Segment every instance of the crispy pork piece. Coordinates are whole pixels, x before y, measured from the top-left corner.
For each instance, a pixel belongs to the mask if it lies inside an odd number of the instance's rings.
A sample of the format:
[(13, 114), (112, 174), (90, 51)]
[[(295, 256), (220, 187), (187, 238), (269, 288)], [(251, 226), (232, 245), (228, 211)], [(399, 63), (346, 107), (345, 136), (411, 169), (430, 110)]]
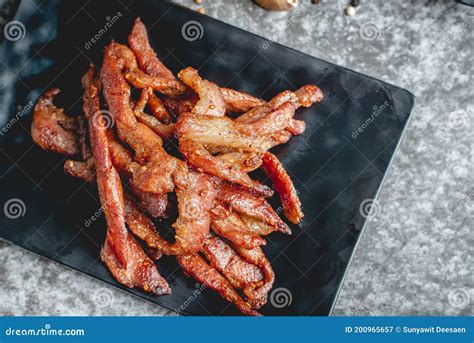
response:
[(250, 124), (262, 118), (286, 102), (291, 102), (298, 108), (302, 106), (307, 108), (316, 102), (323, 100), (323, 94), (317, 86), (311, 85), (305, 85), (294, 92), (288, 91), (284, 91), (278, 94), (268, 102), (252, 109), (238, 117), (235, 121), (239, 123), (245, 123)]
[(174, 183), (171, 176), (177, 165), (177, 159), (169, 155), (163, 150), (161, 138), (147, 126), (138, 122), (130, 103), (130, 88), (123, 76), (122, 71), (138, 69), (132, 52), (127, 47), (113, 42), (105, 50), (103, 65), (101, 71), (101, 79), (104, 85), (104, 95), (116, 124), (119, 137), (129, 145), (135, 152), (135, 158), (143, 165), (134, 172), (132, 179), (133, 186), (140, 191), (161, 194), (170, 192), (174, 190)]
[(182, 70), (178, 73), (178, 78), (186, 85), (199, 95), (199, 99), (191, 111), (196, 115), (200, 115), (221, 117), (225, 115), (226, 107), (219, 87), (215, 84), (200, 77), (196, 69), (189, 67)]
[[(116, 140), (115, 136), (109, 130), (108, 135), (108, 144), (113, 164), (120, 174), (129, 182), (133, 179), (133, 174), (142, 167), (139, 164), (133, 161), (133, 158), (130, 152)], [(136, 196), (140, 206), (143, 209), (153, 218), (163, 217), (167, 217), (168, 199), (167, 194), (144, 192), (137, 188), (131, 184), (131, 189), (134, 195)]]
[(285, 129), (293, 135), (299, 135), (305, 132), (306, 126), (305, 122), (301, 120), (291, 119), (288, 125)]
[(131, 84), (137, 88), (141, 89), (150, 87), (154, 90), (165, 95), (170, 96), (177, 96), (182, 94), (186, 91), (186, 87), (180, 82), (176, 80), (162, 77), (154, 77), (143, 72), (141, 70), (135, 69), (125, 73), (125, 77)]
[(280, 232), (287, 234), (291, 234), (291, 229), (285, 224), (267, 201), (263, 197), (253, 194), (242, 188), (225, 183), (223, 183), (220, 188), (218, 195), (218, 199), (227, 204), (235, 211), (242, 214), (261, 220), (270, 225)]
[(128, 38), (129, 46), (134, 53), (138, 61), (140, 68), (147, 74), (164, 78), (173, 79), (175, 78), (173, 74), (157, 57), (155, 52), (149, 42), (146, 28), (140, 18), (137, 18), (133, 26), (130, 34)]
[[(136, 56), (140, 68), (146, 73), (152, 76), (162, 78), (175, 79), (173, 73), (157, 58), (156, 53), (150, 44), (148, 37), (146, 28), (140, 18), (137, 18), (128, 39), (130, 47)], [(256, 106), (263, 104), (263, 101), (248, 94), (227, 88), (221, 88), (221, 92), (226, 104), (226, 109), (228, 112), (239, 113), (245, 112)]]
[(198, 254), (193, 254), (191, 255), (185, 255), (177, 256), (177, 261), (187, 274), (189, 275), (199, 282), (219, 293), (226, 300), (235, 304), (238, 309), (244, 314), (254, 316), (260, 316), (260, 314), (252, 308), (250, 304), (247, 302), (235, 291), (230, 282), (215, 269), (211, 266)]
[(211, 210), (211, 219), (212, 217), (211, 227), (215, 233), (231, 242), (237, 246), (242, 246), (246, 248), (252, 248), (256, 246), (265, 245), (265, 240), (258, 235), (251, 232), (247, 227), (238, 214), (234, 212), (219, 201), (215, 201), (212, 209)]
[(177, 221), (172, 225), (176, 230), (175, 243), (170, 243), (161, 237), (148, 217), (139, 211), (130, 198), (126, 198), (127, 222), (132, 232), (149, 245), (167, 255), (176, 255), (189, 254), (197, 252), (201, 249), (209, 233), (210, 221), (210, 208), (217, 193), (217, 187), (207, 175), (194, 172), (183, 164), (177, 169), (175, 177), (177, 186), (178, 208), (179, 215)]
[(135, 114), (138, 120), (143, 124), (147, 126), (163, 139), (170, 139), (174, 137), (175, 131), (175, 124), (162, 124), (159, 120), (154, 117), (143, 112), (139, 112), (135, 111)]
[(219, 238), (215, 236), (211, 236), (206, 241), (202, 249), (202, 253), (209, 263), (213, 267), (223, 275), (232, 285), (236, 289), (241, 289), (246, 296), (248, 301), (253, 308), (260, 308), (266, 301), (266, 295), (262, 296), (263, 293), (255, 290), (266, 286), (263, 273), (259, 267), (248, 262), (239, 255), (234, 249)]
[(76, 119), (65, 114), (62, 108), (56, 107), (53, 103), (53, 99), (61, 91), (54, 87), (40, 97), (34, 109), (31, 130), (32, 140), (43, 149), (66, 155), (76, 155), (80, 154), (79, 136), (77, 132), (78, 126)]
[(261, 166), (262, 160), (262, 154), (260, 153), (248, 152), (250, 153), (231, 152), (215, 156), (218, 158), (234, 164), (244, 172), (248, 173), (257, 169)]
[(264, 152), (262, 145), (267, 137), (252, 137), (239, 131), (235, 124), (230, 118), (224, 117), (198, 116), (191, 114), (180, 115), (177, 124), (176, 131), (180, 140), (192, 141), (200, 144), (224, 147), (245, 151)]
[(66, 160), (64, 164), (64, 172), (70, 176), (82, 179), (87, 182), (94, 182), (96, 178), (95, 169), (95, 163), (92, 157), (84, 161)]
[(301, 203), (293, 183), (290, 177), (277, 157), (269, 152), (265, 152), (263, 156), (263, 168), (268, 176), (272, 181), (276, 190), (280, 197), (284, 212), (287, 219), (294, 224), (298, 224), (300, 222), (304, 215), (301, 208)]
[(176, 229), (175, 244), (185, 254), (199, 251), (208, 235), (210, 228), (210, 210), (218, 191), (218, 186), (212, 178), (205, 174), (196, 172), (190, 169), (185, 163), (181, 163), (174, 174), (174, 180), (176, 184), (176, 191), (178, 202), (178, 217), (176, 221), (172, 226)]
[(166, 108), (162, 100), (153, 92), (149, 95), (149, 96), (147, 104), (149, 109), (151, 112), (151, 114), (163, 124), (171, 124), (172, 122), (172, 118), (170, 114)]
[(147, 256), (139, 245), (129, 233), (125, 225), (124, 206), (121, 179), (112, 164), (108, 148), (106, 129), (100, 121), (94, 120), (94, 115), (100, 111), (99, 95), (100, 89), (100, 82), (93, 82), (94, 70), (92, 66), (83, 78), (84, 94), (84, 111), (89, 121), (90, 140), (96, 167), (97, 183), (101, 203), (103, 207), (107, 224), (106, 241), (101, 251), (101, 256), (111, 272), (118, 281), (128, 287), (140, 287), (146, 291), (154, 293), (158, 295), (171, 293), (171, 291), (167, 282), (159, 273), (152, 260)]
[(192, 141), (180, 140), (179, 145), (179, 149), (189, 164), (201, 172), (216, 176), (230, 182), (239, 184), (251, 190), (256, 193), (269, 197), (273, 194), (271, 189), (257, 181), (251, 179), (248, 174), (229, 161), (212, 156), (205, 148), (203, 145)]
[(253, 96), (249, 94), (232, 89), (228, 88), (221, 87), (220, 89), (223, 98), (226, 105), (226, 111), (232, 113), (241, 113), (249, 111), (253, 108), (264, 104), (264, 101)]
[(256, 120), (251, 123), (241, 123), (237, 122), (235, 125), (239, 131), (250, 136), (268, 136), (283, 130), (289, 125), (295, 113), (296, 107), (293, 102), (287, 101), (277, 107), (272, 111), (268, 113), (264, 116)]
[[(171, 117), (160, 98), (155, 95), (152, 88), (146, 88), (142, 90), (142, 91), (139, 99), (134, 107), (134, 111), (136, 116), (140, 121), (140, 114), (145, 116), (145, 107), (148, 106), (151, 110), (153, 115), (152, 119), (147, 119), (148, 122), (155, 123), (165, 126), (171, 123)], [(147, 114), (146, 117), (150, 117)]]
[(240, 217), (243, 222), (244, 222), (246, 226), (248, 231), (256, 235), (265, 236), (277, 230), (275, 228), (263, 221), (240, 213)]
[(251, 302), (252, 307), (257, 309), (264, 305), (267, 301), (267, 297), (268, 293), (273, 286), (275, 279), (275, 274), (268, 259), (265, 256), (261, 248), (260, 247), (256, 247), (249, 249), (247, 249), (241, 246), (234, 246), (239, 255), (248, 262), (260, 268), (264, 275), (264, 280), (263, 284), (258, 287), (247, 287), (243, 289), (245, 295)]
[(263, 284), (263, 274), (260, 268), (242, 259), (235, 250), (221, 239), (214, 235), (211, 235), (205, 242), (202, 251), (203, 254), (213, 267), (215, 268), (229, 280), (235, 289), (243, 289), (248, 286), (253, 287), (257, 287)]

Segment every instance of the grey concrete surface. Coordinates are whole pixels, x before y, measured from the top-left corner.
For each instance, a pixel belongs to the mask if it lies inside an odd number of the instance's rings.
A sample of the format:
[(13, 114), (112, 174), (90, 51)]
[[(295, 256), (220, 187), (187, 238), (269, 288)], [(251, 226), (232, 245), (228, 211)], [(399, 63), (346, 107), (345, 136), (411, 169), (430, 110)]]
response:
[[(307, 0), (291, 13), (270, 13), (258, 8), (248, 0), (203, 0), (206, 14), (277, 42), (411, 90), (418, 97), (415, 114), (378, 198), (378, 213), (370, 221), (363, 234), (343, 285), (334, 311), (334, 315), (472, 315), (474, 290), (473, 268), (474, 190), (473, 178), (474, 124), (473, 58), (474, 54), (474, 9), (451, 1), (364, 1), (353, 18), (342, 14), (347, 1), (321, 1), (321, 5), (313, 5)], [(0, 312), (12, 315), (172, 315), (169, 312), (11, 245), (0, 243)], [(181, 0), (176, 2), (198, 9), (192, 0)]]

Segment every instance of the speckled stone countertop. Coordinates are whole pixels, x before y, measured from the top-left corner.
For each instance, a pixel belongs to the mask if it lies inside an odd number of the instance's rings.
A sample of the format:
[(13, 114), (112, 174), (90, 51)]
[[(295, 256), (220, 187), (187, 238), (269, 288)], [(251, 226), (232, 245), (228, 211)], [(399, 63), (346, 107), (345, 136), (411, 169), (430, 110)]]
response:
[[(312, 5), (307, 0), (291, 13), (269, 13), (253, 5), (250, 0), (203, 0), (206, 14), (299, 50), (411, 90), (418, 97), (415, 113), (379, 195), (380, 213), (369, 222), (361, 238), (335, 307), (334, 315), (473, 315), (474, 281), (473, 273), (474, 259), (474, 186), (473, 182), (474, 122), (473, 56), (474, 52), (474, 9), (451, 1), (404, 0), (400, 1), (363, 1), (354, 18), (342, 14), (347, 1), (321, 1), (321, 5)], [(173, 315), (171, 313), (57, 264), (5, 243), (0, 243), (0, 309), (2, 314), (15, 315)], [(175, 2), (198, 8), (191, 0), (181, 0)]]

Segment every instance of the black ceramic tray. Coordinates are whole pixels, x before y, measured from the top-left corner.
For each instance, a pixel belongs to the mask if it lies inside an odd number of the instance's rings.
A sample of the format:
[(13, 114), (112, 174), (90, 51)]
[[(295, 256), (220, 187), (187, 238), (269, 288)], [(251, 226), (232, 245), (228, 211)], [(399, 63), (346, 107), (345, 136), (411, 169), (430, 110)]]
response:
[[(54, 86), (64, 90), (57, 101), (69, 113), (76, 114), (81, 112), (80, 77), (90, 61), (100, 64), (103, 47), (113, 39), (124, 43), (134, 19), (139, 15), (149, 29), (152, 43), (161, 59), (175, 72), (186, 66), (198, 67), (201, 74), (214, 82), (268, 99), (280, 91), (311, 83), (317, 84), (325, 94), (325, 101), (297, 114), (307, 122), (307, 132), (274, 150), (293, 178), (303, 204), (305, 217), (301, 225), (293, 226), (293, 235), (288, 237), (277, 233), (271, 235), (264, 250), (272, 264), (277, 276), (271, 299), (261, 312), (266, 315), (329, 315), (366, 218), (365, 212), (378, 191), (413, 107), (414, 97), (408, 91), (287, 48), (179, 6), (159, 1), (30, 1), (21, 1), (16, 17), (20, 35), (7, 37), (0, 46), (2, 77), (1, 109), (0, 180), (0, 237), (31, 251), (121, 288), (98, 258), (105, 231), (105, 226), (94, 188), (63, 174), (62, 166), (63, 157), (43, 151), (33, 145), (29, 132), (32, 105), (43, 91)], [(161, 273), (169, 280), (173, 295), (158, 297), (133, 289), (127, 291), (169, 309), (177, 309), (196, 294), (196, 282), (182, 275), (173, 257), (164, 257), (157, 262)], [(194, 301), (190, 301), (181, 313), (193, 315), (239, 315), (236, 310), (212, 291), (204, 290)], [(16, 203), (18, 212), (11, 212)]]

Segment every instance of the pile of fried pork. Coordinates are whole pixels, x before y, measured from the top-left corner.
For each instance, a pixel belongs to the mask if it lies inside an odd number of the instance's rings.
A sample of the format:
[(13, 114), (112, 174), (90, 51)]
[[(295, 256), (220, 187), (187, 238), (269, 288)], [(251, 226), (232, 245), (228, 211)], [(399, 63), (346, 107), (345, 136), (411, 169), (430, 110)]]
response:
[[(295, 91), (285, 91), (266, 101), (232, 89), (221, 87), (200, 77), (197, 70), (190, 67), (181, 70), (176, 77), (157, 57), (149, 42), (145, 25), (137, 18), (129, 37), (128, 46), (113, 42), (106, 47), (100, 71), (90, 67), (83, 77), (83, 116), (70, 116), (52, 103), (59, 89), (51, 89), (39, 98), (34, 111), (31, 132), (33, 140), (44, 149), (69, 156), (64, 165), (67, 174), (96, 184), (107, 225), (106, 238), (101, 250), (101, 257), (117, 281), (130, 288), (137, 287), (157, 295), (170, 294), (171, 290), (167, 282), (160, 274), (154, 261), (163, 254), (174, 255), (186, 274), (218, 293), (246, 315), (259, 315), (257, 310), (267, 302), (267, 296), (275, 281), (275, 274), (261, 247), (265, 245), (265, 236), (275, 231), (289, 235), (292, 231), (267, 201), (276, 191), (280, 198), (284, 216), (293, 224), (300, 223), (303, 214), (297, 192), (289, 176), (276, 156), (267, 150), (305, 132), (305, 122), (294, 119), (295, 110), (321, 101), (324, 95), (315, 85), (306, 85)], [(160, 221), (168, 216), (171, 208), (177, 208), (178, 215), (173, 225), (175, 239), (171, 242), (160, 235)], [(273, 184), (273, 188), (251, 178), (248, 174), (261, 167)], [(162, 145), (168, 141), (176, 142), (179, 152), (174, 157)], [(145, 252), (139, 240), (149, 248)]]

